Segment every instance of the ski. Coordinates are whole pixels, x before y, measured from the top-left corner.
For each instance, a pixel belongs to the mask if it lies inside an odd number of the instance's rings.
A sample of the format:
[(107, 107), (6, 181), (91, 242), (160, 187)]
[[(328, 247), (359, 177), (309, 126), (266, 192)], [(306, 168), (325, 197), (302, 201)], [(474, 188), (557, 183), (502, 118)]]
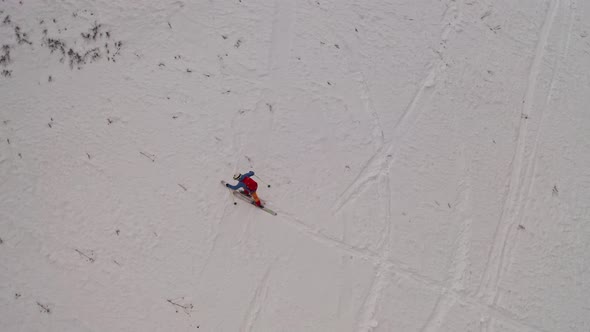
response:
[(234, 196), (235, 196), (241, 199), (266, 212), (272, 215), (277, 215), (277, 213), (270, 209), (265, 206), (264, 207), (260, 207), (255, 204), (251, 197), (247, 196), (244, 195), (236, 191), (233, 191)]
[[(256, 205), (251, 197), (242, 194), (238, 191), (233, 190), (229, 188), (226, 189), (228, 189), (237, 197), (251, 204), (257, 208), (258, 208), (276, 217), (277, 213), (270, 209), (265, 206), (264, 207), (260, 207)], [(225, 181), (221, 180), (221, 184), (225, 187), (226, 183)]]

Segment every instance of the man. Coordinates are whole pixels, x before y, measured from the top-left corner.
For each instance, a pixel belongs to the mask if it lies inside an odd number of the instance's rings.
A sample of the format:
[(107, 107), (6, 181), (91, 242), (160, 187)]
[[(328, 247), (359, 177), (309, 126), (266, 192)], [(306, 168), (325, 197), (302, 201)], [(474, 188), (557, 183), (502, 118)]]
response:
[(256, 192), (258, 185), (256, 181), (251, 178), (255, 172), (251, 171), (243, 175), (239, 173), (234, 174), (233, 179), (239, 182), (237, 185), (233, 186), (229, 184), (225, 186), (233, 190), (237, 190), (242, 188), (241, 193), (247, 196), (251, 196), (254, 200), (254, 204), (261, 208), (263, 207), (259, 198)]

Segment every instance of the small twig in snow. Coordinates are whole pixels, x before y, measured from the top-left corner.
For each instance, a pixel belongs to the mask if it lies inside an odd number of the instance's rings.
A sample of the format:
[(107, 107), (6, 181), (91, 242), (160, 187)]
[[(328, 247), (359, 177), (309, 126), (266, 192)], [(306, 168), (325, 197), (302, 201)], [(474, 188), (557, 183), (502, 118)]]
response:
[(167, 299), (167, 302), (171, 303), (172, 305), (176, 307), (175, 311), (178, 312), (179, 308), (183, 309), (184, 312), (188, 315), (190, 315), (190, 311), (194, 308), (193, 304), (191, 304), (183, 305), (176, 302), (175, 301), (177, 300), (173, 300)]
[(153, 162), (155, 162), (155, 155), (149, 155), (143, 152), (140, 152), (140, 154), (141, 154), (152, 161)]
[(86, 258), (92, 263), (96, 260), (94, 258), (87, 255), (81, 251), (77, 249), (74, 250), (80, 254), (80, 255), (85, 257)]
[(37, 301), (37, 305), (41, 308), (41, 312), (43, 312), (49, 314), (51, 313), (51, 310), (48, 305), (44, 305)]

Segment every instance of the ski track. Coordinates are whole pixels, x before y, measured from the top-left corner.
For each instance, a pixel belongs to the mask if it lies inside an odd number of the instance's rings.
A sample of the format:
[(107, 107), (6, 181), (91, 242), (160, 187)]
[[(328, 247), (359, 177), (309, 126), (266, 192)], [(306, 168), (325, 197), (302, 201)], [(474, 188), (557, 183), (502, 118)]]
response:
[[(549, 89), (539, 116), (539, 124), (535, 134), (535, 138), (532, 147), (532, 152), (527, 164), (526, 177), (528, 181), (523, 192), (526, 192), (520, 201), (518, 210), (515, 221), (521, 221), (528, 206), (526, 199), (531, 196), (537, 168), (536, 156), (538, 148), (540, 135), (546, 112), (547, 107), (551, 101), (554, 91), (555, 81), (559, 68), (560, 61), (564, 58), (568, 51), (571, 38), (571, 31), (573, 24), (573, 10), (570, 9), (568, 24), (567, 35), (559, 40), (565, 40), (564, 46), (556, 57), (553, 63), (553, 69)], [(512, 234), (506, 237), (510, 240), (505, 240), (504, 246), (506, 250), (502, 252), (500, 263), (499, 273), (496, 277), (495, 286), (496, 291), (492, 303), (496, 306), (499, 296), (499, 292), (497, 292), (498, 285), (501, 275), (507, 272), (511, 261), (505, 259), (511, 257), (511, 254), (517, 243), (517, 235), (515, 229), (517, 223), (515, 222), (509, 230)], [(559, 8), (559, 1), (556, 10)], [(569, 4), (571, 9), (572, 2)]]
[(482, 315), (481, 315), (479, 327), (480, 327), (480, 332), (487, 332), (491, 331), (489, 329), (490, 322), (489, 318), (487, 318)]
[[(220, 236), (218, 231), (216, 231), (216, 233), (214, 237), (213, 236), (213, 240), (206, 257), (205, 262), (199, 272), (196, 279), (201, 280), (202, 275), (205, 271), (211, 260), (211, 256), (212, 256), (216, 246), (219, 236)], [(193, 266), (193, 271), (194, 269), (194, 264)]]
[(263, 277), (260, 282), (250, 303), (249, 308), (245, 317), (241, 328), (240, 329), (241, 332), (248, 332), (252, 331), (267, 296), (268, 288), (268, 283), (270, 274), (273, 266), (276, 261), (276, 260), (268, 266), (265, 272)]
[[(569, 49), (569, 45), (571, 38), (571, 31), (573, 24), (573, 11), (570, 9), (568, 22), (567, 36), (559, 40), (565, 40), (564, 46), (556, 57), (553, 63), (553, 69), (548, 93), (545, 99), (545, 103), (540, 107), (541, 111), (538, 127), (536, 131), (530, 158), (528, 159), (525, 179), (528, 180), (524, 190), (525, 194), (519, 201), (516, 217), (516, 221), (521, 221), (528, 206), (526, 199), (531, 196), (537, 168), (536, 155), (537, 153), (540, 135), (547, 108), (553, 96), (555, 81), (559, 68), (559, 64), (561, 60), (567, 53)], [(511, 260), (505, 258), (512, 258), (511, 254), (515, 247), (517, 242), (517, 234), (515, 230), (516, 222), (515, 222), (510, 229), (506, 240), (503, 246), (507, 249), (503, 251), (500, 261), (500, 266), (495, 281), (495, 292), (492, 304), (497, 305), (499, 296), (498, 285), (501, 275), (505, 274), (508, 270)], [(559, 7), (559, 2), (557, 0), (556, 13)], [(570, 8), (572, 4), (570, 1)]]
[(512, 325), (517, 331), (524, 332), (550, 332), (548, 331), (533, 325), (516, 316), (507, 310), (483, 303), (478, 299), (459, 294), (450, 291), (449, 296), (453, 296), (458, 303), (464, 306), (468, 306), (475, 309), (479, 312), (492, 319)]
[[(455, 296), (463, 293), (465, 286), (464, 278), (469, 264), (469, 250), (472, 237), (471, 236), (472, 221), (465, 209), (470, 199), (471, 187), (470, 177), (466, 176), (467, 182), (460, 182), (457, 201), (454, 205), (456, 210), (457, 221), (461, 221), (461, 227), (455, 242), (454, 254), (449, 268), (442, 292), (440, 293), (434, 308), (420, 332), (430, 332), (439, 330), (442, 326), (446, 317), (456, 303)], [(462, 174), (468, 174), (469, 166), (464, 153), (461, 154), (462, 166)], [(462, 151), (464, 151), (464, 144), (462, 146)]]
[[(374, 281), (361, 309), (357, 331), (371, 331), (374, 326), (374, 318), (379, 300), (385, 287), (389, 286), (391, 270), (428, 285), (438, 284), (432, 281), (425, 281), (423, 277), (408, 269), (396, 266), (387, 258), (391, 256), (390, 240), (391, 204), (392, 195), (389, 178), (389, 171), (401, 145), (397, 142), (402, 140), (421, 114), (422, 109), (419, 105), (420, 101), (433, 92), (431, 88), (437, 76), (439, 71), (443, 71), (446, 66), (442, 58), (434, 62), (435, 63), (420, 85), (412, 100), (394, 126), (391, 140), (387, 143), (387, 147), (382, 143), (380, 148), (373, 155), (361, 170), (355, 179), (340, 196), (333, 208), (333, 213), (337, 213), (347, 204), (362, 194), (364, 187), (377, 178), (387, 178), (386, 184), (386, 195), (382, 195), (379, 189), (379, 185), (382, 181), (377, 182), (380, 197), (385, 196), (388, 201), (386, 205), (386, 230), (380, 240), (379, 248), (381, 252)], [(441, 35), (442, 44), (437, 53), (441, 52), (444, 47), (449, 34), (455, 27), (457, 23), (458, 11), (455, 2), (451, 2), (447, 7), (442, 16), (443, 27)], [(448, 18), (449, 24), (444, 23)], [(365, 87), (364, 77), (362, 77)]]
[(458, 237), (453, 260), (451, 264), (449, 278), (446, 283), (445, 287), (440, 295), (434, 308), (421, 331), (424, 332), (433, 332), (439, 330), (446, 317), (456, 303), (454, 294), (460, 294), (464, 287), (463, 277), (467, 267), (467, 262), (469, 250), (469, 245), (471, 237), (471, 220), (466, 218), (462, 224), (462, 228)]
[[(569, 47), (571, 39), (571, 34), (573, 26), (573, 21), (575, 2), (573, 1), (569, 1), (570, 7), (568, 22), (568, 27), (565, 38), (560, 38), (560, 40), (565, 40), (564, 46), (559, 54), (555, 59), (553, 63), (553, 70), (549, 88), (541, 113), (539, 123), (539, 130), (537, 131), (533, 145), (533, 150), (532, 155), (535, 157), (538, 149), (541, 128), (544, 122), (546, 111), (553, 97), (555, 89), (555, 81), (560, 68), (560, 64), (569, 52)], [(537, 163), (536, 158), (534, 158), (532, 164), (528, 166), (533, 168), (530, 172), (534, 178), (535, 173), (536, 175)], [(528, 187), (527, 193), (525, 197), (530, 197), (532, 192), (533, 184), (531, 180), (531, 183)], [(526, 211), (526, 206), (524, 208)]]
[(383, 182), (386, 192), (386, 200), (385, 204), (386, 208), (385, 229), (379, 241), (379, 251), (383, 253), (377, 258), (379, 262), (376, 268), (377, 271), (370, 289), (361, 309), (357, 326), (357, 331), (371, 331), (379, 300), (382, 295), (384, 289), (388, 286), (391, 281), (392, 274), (398, 274), (423, 284), (431, 286), (437, 282), (428, 279), (416, 273), (405, 267), (399, 265), (395, 265), (388, 259), (390, 255), (390, 244), (391, 200), (392, 198), (389, 177), (382, 174), (384, 178)]
[(359, 98), (362, 102), (363, 108), (371, 119), (373, 127), (372, 132), (372, 141), (376, 152), (384, 145), (385, 141), (383, 126), (380, 118), (373, 101), (368, 83), (368, 81), (362, 68), (360, 52), (362, 48), (359, 42), (359, 36), (354, 36), (354, 44), (351, 48), (345, 38), (340, 38), (342, 41), (342, 47), (350, 56), (348, 62), (350, 70), (353, 74), (353, 76), (358, 76), (357, 81), (359, 82), (360, 90)]
[(278, 217), (308, 238), (326, 247), (332, 248), (341, 251), (358, 259), (366, 260), (376, 264), (381, 264), (396, 273), (406, 278), (414, 280), (420, 283), (433, 288), (439, 287), (442, 285), (435, 280), (420, 274), (414, 271), (409, 267), (390, 258), (385, 257), (376, 252), (369, 249), (359, 248), (344, 242), (331, 236), (324, 234), (317, 230), (313, 229), (297, 218), (283, 211)]
[(358, 248), (354, 246), (328, 235), (324, 234), (317, 230), (313, 229), (300, 220), (296, 217), (283, 211), (279, 216), (298, 231), (312, 240), (325, 246), (338, 249), (357, 258), (375, 262), (379, 260), (377, 253), (368, 249)]
[[(212, 237), (211, 246), (210, 246), (205, 259), (205, 263), (199, 271), (197, 276), (197, 280), (200, 280), (202, 275), (205, 271), (206, 268), (209, 264), (214, 251), (217, 245), (217, 242), (220, 236), (220, 227), (223, 222), (225, 218), (226, 212), (228, 205), (226, 205), (221, 216), (220, 217), (218, 222), (214, 224), (214, 234)], [(194, 275), (195, 264), (193, 262), (193, 266), (192, 270)], [(229, 194), (233, 201), (233, 196), (231, 193)], [(229, 205), (230, 207), (234, 205)], [(193, 260), (194, 262), (194, 257)]]
[[(344, 250), (348, 253), (357, 257), (374, 261), (377, 271), (359, 314), (358, 331), (372, 331), (376, 310), (382, 291), (390, 284), (392, 275), (397, 275), (415, 281), (440, 293), (434, 308), (421, 331), (436, 331), (441, 328), (445, 318), (456, 303), (468, 304), (476, 308), (480, 312), (488, 317), (510, 324), (522, 331), (535, 332), (546, 332), (540, 328), (530, 324), (506, 310), (496, 307), (494, 303), (487, 303), (478, 297), (472, 297), (463, 293), (463, 276), (468, 265), (468, 256), (470, 241), (471, 220), (465, 217), (457, 242), (456, 251), (450, 269), (450, 279), (445, 284), (421, 275), (400, 263), (387, 258), (389, 254), (388, 241), (380, 240), (380, 250), (385, 247), (381, 254), (365, 249), (357, 248), (313, 230), (301, 221), (296, 222), (301, 231), (324, 245)], [(391, 166), (399, 150), (398, 141), (404, 137), (421, 113), (420, 103), (432, 93), (431, 87), (435, 79), (446, 68), (442, 58), (436, 61), (422, 82), (410, 103), (394, 126), (392, 138), (386, 144), (382, 144), (363, 167), (354, 180), (345, 190), (333, 206), (333, 212), (337, 213), (346, 205), (362, 194), (364, 187), (381, 176), (386, 176), (386, 172)], [(452, 1), (443, 16), (454, 16), (441, 32), (441, 39), (444, 43), (459, 22), (460, 11)], [(375, 125), (375, 109), (371, 108), (367, 84), (359, 66), (358, 72), (362, 88), (361, 95), (365, 109), (369, 110)], [(526, 101), (530, 99), (535, 92), (531, 75), (538, 76), (542, 55), (537, 52), (535, 64), (529, 79)], [(545, 48), (549, 33), (550, 26), (542, 36), (543, 48)], [(555, 13), (555, 6), (550, 16), (552, 25)], [(469, 183), (466, 190), (461, 190), (469, 197)], [(390, 228), (388, 223), (385, 233), (390, 234)], [(391, 191), (389, 187), (387, 195), (391, 201)], [(441, 55), (443, 47), (435, 52)], [(530, 113), (531, 104), (525, 103), (528, 107)], [(374, 129), (373, 138), (377, 137)], [(464, 202), (466, 198), (458, 200)]]
[(366, 297), (360, 312), (359, 317), (357, 331), (362, 332), (370, 332), (373, 326), (373, 322), (379, 298), (382, 294), (383, 290), (388, 286), (392, 278), (392, 272), (388, 270), (384, 264), (378, 264), (377, 271), (370, 289)]
[[(379, 173), (383, 172), (385, 168), (389, 168), (395, 159), (400, 147), (400, 142), (411, 128), (421, 114), (420, 102), (432, 94), (434, 89), (432, 89), (435, 80), (439, 73), (445, 70), (446, 66), (443, 59), (439, 58), (430, 65), (431, 69), (422, 81), (412, 99), (392, 128), (392, 138), (385, 144), (381, 144), (381, 146), (368, 160), (353, 181), (340, 195), (332, 207), (333, 213), (337, 213), (346, 205), (351, 201), (355, 199), (363, 192), (363, 188), (377, 178)], [(441, 33), (441, 38), (442, 44), (435, 52), (440, 55), (446, 46), (446, 42), (450, 33), (454, 30), (459, 21), (459, 10), (454, 1), (451, 1), (444, 13), (442, 19), (444, 26)]]
[[(519, 123), (518, 136), (510, 174), (509, 188), (503, 206), (499, 221), (497, 225), (491, 249), (489, 253), (484, 274), (478, 290), (478, 296), (490, 304), (495, 304), (497, 300), (499, 282), (502, 275), (508, 268), (506, 261), (514, 246), (516, 224), (518, 223), (520, 214), (527, 197), (523, 195), (523, 191), (528, 192), (527, 188), (531, 186), (533, 174), (531, 174), (529, 166), (534, 159), (536, 148), (527, 159), (526, 147), (527, 149), (526, 138), (528, 131), (528, 119), (521, 117)], [(533, 112), (533, 102), (545, 52), (552, 27), (559, 8), (560, 0), (553, 0), (550, 4), (542, 27), (529, 74), (522, 110), (522, 115), (531, 116)], [(540, 123), (535, 130), (539, 136)], [(525, 173), (522, 173), (524, 167)]]
[(463, 293), (464, 283), (463, 279), (468, 263), (469, 246), (471, 238), (471, 226), (472, 220), (465, 218), (462, 224), (460, 233), (456, 242), (455, 254), (449, 270), (449, 277), (443, 290), (440, 294), (434, 308), (421, 331), (428, 332), (438, 331), (442, 326), (446, 317), (456, 303), (456, 296)]
[(377, 178), (379, 174), (388, 164), (388, 159), (392, 157), (392, 150), (395, 150), (396, 144), (406, 133), (401, 130), (408, 130), (418, 117), (421, 111), (416, 111), (418, 102), (421, 98), (426, 88), (426, 83), (434, 76), (435, 69), (432, 69), (418, 90), (413, 99), (396, 124), (393, 129), (393, 137), (387, 144), (378, 149), (360, 171), (353, 182), (347, 187), (333, 206), (333, 213), (337, 213), (349, 202), (357, 198), (363, 191), (364, 187)]
[[(506, 310), (487, 303), (476, 297), (470, 296), (462, 292), (463, 281), (462, 277), (467, 265), (467, 258), (470, 235), (471, 220), (464, 220), (463, 226), (457, 241), (456, 254), (450, 269), (453, 272), (450, 285), (430, 278), (420, 274), (403, 264), (385, 256), (387, 251), (380, 255), (373, 251), (353, 246), (313, 229), (297, 218), (286, 213), (281, 213), (279, 218), (310, 239), (326, 247), (339, 250), (358, 259), (368, 260), (375, 264), (377, 272), (359, 314), (359, 321), (356, 326), (358, 331), (371, 331), (371, 326), (378, 302), (383, 291), (390, 283), (393, 275), (404, 279), (413, 281), (434, 292), (440, 293), (438, 302), (425, 325), (422, 331), (428, 331), (429, 326), (433, 325), (433, 330), (442, 323), (444, 317), (456, 303), (466, 304), (475, 308), (480, 312), (487, 316), (515, 326), (521, 331), (530, 332), (547, 332), (528, 323)], [(464, 190), (466, 196), (468, 197), (468, 191)], [(459, 200), (462, 202), (468, 198)]]
[[(286, 223), (308, 238), (322, 245), (374, 263), (376, 272), (359, 314), (358, 331), (370, 331), (382, 292), (393, 282), (402, 278), (413, 280), (440, 293), (435, 306), (421, 331), (435, 331), (441, 328), (445, 317), (455, 304), (459, 303), (471, 306), (490, 318), (511, 324), (521, 332), (547, 332), (529, 323), (507, 310), (497, 307), (499, 279), (507, 271), (516, 236), (515, 227), (526, 208), (525, 204), (532, 191), (537, 165), (535, 161), (546, 107), (552, 99), (556, 77), (561, 59), (568, 53), (573, 23), (573, 11), (571, 9), (565, 44), (562, 52), (555, 60), (549, 91), (536, 128), (531, 151), (527, 158), (526, 136), (529, 131), (527, 120), (521, 119), (519, 123), (517, 143), (511, 163), (509, 187), (503, 205), (477, 295), (473, 297), (461, 292), (469, 247), (471, 220), (465, 218), (458, 238), (448, 280), (443, 283), (429, 278), (390, 258), (391, 208), (392, 194), (388, 172), (400, 149), (400, 142), (411, 129), (423, 110), (421, 102), (433, 93), (432, 83), (444, 68), (443, 60), (436, 60), (416, 91), (411, 101), (393, 127), (391, 140), (385, 141), (382, 125), (371, 96), (369, 86), (357, 58), (355, 59), (362, 103), (365, 110), (370, 116), (373, 124), (372, 137), (376, 150), (349, 186), (342, 192), (332, 209), (337, 212), (364, 192), (364, 188), (377, 179), (383, 179), (385, 192), (379, 189), (379, 198), (386, 195), (386, 223), (379, 241), (378, 252), (348, 244), (345, 240), (339, 240), (312, 228), (294, 216), (287, 214), (279, 215)], [(291, 32), (295, 2), (287, 0), (276, 0), (269, 56), (269, 80), (259, 102), (269, 97), (272, 87), (280, 81), (288, 64)], [(530, 116), (533, 110), (533, 102), (537, 87), (537, 83), (551, 30), (560, 7), (561, 0), (551, 0), (542, 28), (529, 74), (522, 113)], [(253, 331), (268, 294), (270, 276), (277, 259), (267, 267), (252, 297), (239, 331)], [(220, 227), (225, 218), (225, 211), (216, 224), (210, 247), (203, 265), (196, 279), (200, 280), (210, 262), (220, 237)], [(233, 138), (233, 150), (241, 157), (241, 133), (234, 126), (237, 115), (230, 121)], [(455, 25), (446, 23), (440, 38), (445, 42)], [(444, 11), (443, 24), (446, 16), (457, 13), (452, 4)], [(486, 330), (494, 326), (487, 320), (481, 330)], [(244, 233), (246, 237), (249, 227), (246, 223)], [(193, 273), (195, 268), (193, 257)]]
[(489, 305), (476, 298), (471, 297), (452, 289), (442, 288), (434, 309), (429, 316), (425, 325), (420, 332), (435, 331), (439, 331), (443, 326), (445, 316), (449, 313), (451, 308), (458, 304), (465, 307), (473, 308), (482, 315), (480, 322), (482, 331), (489, 330), (490, 320), (500, 321), (506, 324), (512, 325), (517, 330), (523, 332), (550, 332), (531, 324), (518, 317), (509, 311), (493, 305)]
[(427, 319), (425, 326), (421, 330), (421, 332), (425, 332), (438, 331), (441, 327), (445, 317), (453, 306), (455, 305), (456, 301), (454, 298), (448, 295), (448, 291), (445, 289), (439, 296), (435, 305), (434, 309), (431, 313)]
[[(383, 187), (386, 193), (384, 202), (385, 210), (385, 221), (384, 230), (381, 232), (382, 234), (378, 241), (378, 250), (381, 251), (385, 250), (389, 252), (391, 229), (392, 218), (391, 215), (391, 206), (392, 194), (389, 176), (382, 175), (383, 181), (379, 181), (379, 184), (383, 183), (381, 186)], [(380, 192), (379, 194), (380, 198), (382, 196)]]

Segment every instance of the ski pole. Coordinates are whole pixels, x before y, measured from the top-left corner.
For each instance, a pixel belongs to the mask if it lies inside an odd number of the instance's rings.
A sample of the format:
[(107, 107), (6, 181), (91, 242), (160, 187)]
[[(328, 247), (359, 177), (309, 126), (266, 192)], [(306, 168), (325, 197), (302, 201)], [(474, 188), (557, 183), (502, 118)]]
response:
[(253, 175), (262, 182), (268, 185), (267, 186), (269, 189), (271, 186), (271, 185), (267, 183), (259, 177), (257, 175)]
[[(233, 202), (233, 205), (237, 205), (237, 203), (235, 199), (234, 195), (232, 195), (231, 193), (229, 194)], [(225, 185), (226, 184), (225, 181), (222, 180), (221, 183)]]

